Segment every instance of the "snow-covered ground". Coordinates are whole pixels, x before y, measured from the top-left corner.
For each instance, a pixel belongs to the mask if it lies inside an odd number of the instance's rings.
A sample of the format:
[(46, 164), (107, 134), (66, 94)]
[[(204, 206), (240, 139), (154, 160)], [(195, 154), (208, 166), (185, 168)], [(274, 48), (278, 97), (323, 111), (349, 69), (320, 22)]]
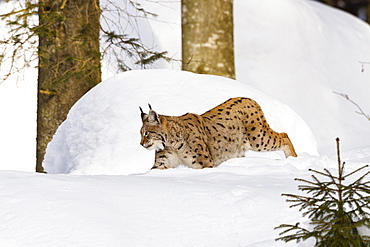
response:
[[(370, 124), (364, 117), (355, 113), (356, 108), (344, 99), (331, 92), (335, 91), (345, 93), (362, 106), (365, 112), (370, 113), (369, 84), (370, 67), (361, 72), (361, 63), (370, 61), (370, 29), (368, 25), (347, 14), (314, 2), (302, 0), (235, 1), (235, 18), (237, 82), (213, 76), (204, 76), (171, 70), (137, 71), (121, 74), (107, 80), (92, 90), (76, 104), (48, 148), (45, 167), (51, 174), (36, 174), (31, 172), (35, 164), (33, 155), (35, 120), (32, 116), (35, 84), (34, 72), (18, 80), (17, 87), (12, 87), (11, 81), (0, 85), (0, 133), (1, 137), (0, 178), (0, 246), (221, 246), (269, 247), (274, 246), (314, 246), (312, 241), (287, 244), (273, 241), (280, 232), (272, 229), (280, 224), (301, 222), (304, 227), (309, 224), (296, 209), (291, 209), (280, 193), (298, 193), (296, 177), (310, 179), (308, 168), (334, 170), (337, 165), (335, 157), (335, 136), (342, 137), (342, 157), (349, 172), (370, 161)], [(176, 169), (149, 171), (155, 155), (139, 146), (140, 113), (138, 105), (146, 109), (149, 102), (160, 114), (179, 115), (189, 112), (202, 113), (234, 95), (254, 98), (261, 104), (269, 122), (275, 130), (288, 132), (300, 155), (296, 158), (283, 158), (281, 153), (248, 153), (247, 157), (227, 161), (217, 168), (198, 170), (181, 167)], [(159, 14), (161, 20), (170, 19), (170, 23), (152, 22), (152, 28), (162, 48), (170, 51), (172, 56), (178, 56), (180, 43), (178, 3), (169, 0), (171, 7), (150, 10)], [(320, 155), (316, 155), (316, 143), (311, 134), (316, 138)], [(18, 95), (27, 95), (28, 99), (22, 101), (23, 97)]]
[[(296, 159), (282, 160), (275, 160), (268, 158), (245, 158), (232, 162), (228, 162), (216, 169), (197, 170), (183, 167), (169, 170), (154, 170), (146, 173), (127, 176), (91, 176), (51, 175), (6, 171), (0, 172), (0, 240), (1, 246), (125, 246), (161, 246), (201, 247), (208, 246), (226, 247), (247, 246), (251, 247), (290, 246), (297, 246), (295, 243), (273, 242), (279, 232), (272, 229), (282, 223), (304, 222), (297, 211), (289, 208), (281, 194), (295, 191), (296, 183), (292, 180), (296, 176), (307, 178), (307, 168), (329, 168), (334, 167), (333, 161), (325, 158), (303, 156)], [(306, 243), (298, 246), (311, 246)]]

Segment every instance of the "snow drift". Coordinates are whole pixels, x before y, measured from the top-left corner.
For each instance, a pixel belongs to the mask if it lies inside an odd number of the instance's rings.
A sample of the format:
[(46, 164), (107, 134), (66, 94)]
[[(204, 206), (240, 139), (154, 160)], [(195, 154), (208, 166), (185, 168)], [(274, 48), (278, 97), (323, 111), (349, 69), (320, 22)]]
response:
[(288, 133), (298, 154), (306, 153), (318, 155), (315, 139), (311, 131), (302, 119), (290, 108), (262, 92), (247, 84), (221, 77), (208, 75), (199, 75), (188, 72), (172, 70), (146, 70), (144, 71), (132, 71), (119, 74), (96, 86), (76, 103), (69, 113), (67, 119), (58, 129), (51, 142), (48, 146), (43, 166), (48, 173), (97, 174), (126, 174), (146, 171), (150, 169), (154, 161), (154, 152), (149, 152), (139, 145), (141, 122), (139, 106), (146, 107), (149, 102), (159, 114), (168, 115), (182, 115), (188, 112), (201, 114), (230, 98), (242, 96), (252, 98), (260, 104), (270, 125), (275, 131)]

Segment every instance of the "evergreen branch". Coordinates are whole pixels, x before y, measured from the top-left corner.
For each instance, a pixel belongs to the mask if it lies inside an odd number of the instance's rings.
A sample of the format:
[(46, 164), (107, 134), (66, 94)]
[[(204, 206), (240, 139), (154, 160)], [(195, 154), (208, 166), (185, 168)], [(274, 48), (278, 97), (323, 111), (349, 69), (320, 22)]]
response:
[(309, 184), (316, 185), (315, 183), (304, 179), (296, 178), (293, 180), (297, 181), (304, 182)]
[[(356, 173), (361, 170), (365, 168), (369, 167), (369, 165), (364, 165), (366, 166), (361, 167), (350, 173), (344, 176), (343, 178), (345, 178), (352, 175), (352, 174)], [(370, 171), (369, 171), (366, 173), (360, 178), (358, 179), (361, 179), (366, 176), (370, 173)]]
[[(27, 13), (29, 12), (29, 8), (23, 8), (19, 10), (14, 10), (7, 13), (3, 14), (0, 15), (0, 18), (3, 19), (7, 17), (11, 17), (17, 15), (15, 14), (23, 13)], [(30, 6), (32, 6), (31, 4)]]
[(288, 228), (279, 234), (279, 236), (285, 235), (286, 234), (292, 231), (298, 231), (297, 233), (286, 236), (280, 237), (275, 240), (277, 241), (281, 240), (287, 242), (294, 240), (296, 240), (297, 243), (307, 238), (307, 235), (310, 235), (311, 232), (305, 229), (306, 228), (299, 227), (299, 223), (294, 224), (296, 225), (283, 224), (279, 226), (274, 228), (275, 230), (277, 229)]
[(324, 173), (316, 170), (314, 169), (310, 169), (312, 168), (308, 169), (309, 171), (314, 172), (321, 175), (328, 177), (332, 176), (330, 172), (326, 169), (323, 170), (327, 172), (327, 174)]

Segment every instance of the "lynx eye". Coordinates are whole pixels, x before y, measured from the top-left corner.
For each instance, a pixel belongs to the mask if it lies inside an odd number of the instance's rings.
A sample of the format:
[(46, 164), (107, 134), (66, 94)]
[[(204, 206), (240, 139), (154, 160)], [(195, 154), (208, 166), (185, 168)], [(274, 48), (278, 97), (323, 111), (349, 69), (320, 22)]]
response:
[(147, 137), (149, 136), (149, 132), (144, 132), (144, 136)]

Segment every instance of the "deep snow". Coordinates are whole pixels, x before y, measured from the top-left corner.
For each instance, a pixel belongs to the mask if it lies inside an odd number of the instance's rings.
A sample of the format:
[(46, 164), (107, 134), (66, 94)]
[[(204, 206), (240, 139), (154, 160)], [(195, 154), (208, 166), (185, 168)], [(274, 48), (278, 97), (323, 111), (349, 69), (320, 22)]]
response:
[[(333, 172), (337, 165), (335, 160), (324, 157), (312, 157), (304, 155), (297, 158), (274, 160), (268, 157), (261, 158), (241, 158), (228, 161), (217, 168), (199, 170), (182, 167), (175, 169), (150, 171), (143, 174), (124, 176), (90, 176), (52, 175), (7, 171), (0, 172), (0, 234), (0, 246), (161, 246), (202, 247), (207, 246), (226, 247), (246, 246), (251, 247), (290, 246), (308, 247), (313, 245), (311, 240), (298, 244), (273, 241), (279, 232), (272, 229), (283, 223), (301, 222), (303, 227), (308, 227), (307, 222), (296, 209), (290, 209), (280, 193), (297, 193), (296, 188), (298, 183), (293, 181), (294, 177), (309, 179), (308, 167), (319, 170), (326, 168)], [(362, 165), (355, 160), (347, 161), (347, 173)]]
[(126, 174), (144, 172), (150, 169), (153, 164), (153, 152), (149, 152), (139, 145), (141, 122), (139, 106), (148, 109), (148, 102), (159, 114), (179, 116), (189, 112), (201, 114), (233, 97), (248, 97), (257, 101), (261, 106), (271, 127), (276, 131), (288, 133), (298, 154), (307, 153), (313, 155), (318, 155), (315, 139), (310, 129), (300, 117), (287, 106), (247, 84), (221, 77), (209, 75), (198, 75), (193, 73), (173, 70), (140, 70), (122, 73), (99, 84), (82, 97), (71, 109), (66, 120), (58, 129), (47, 149), (43, 166), (48, 173), (97, 174)]
[[(307, 168), (321, 169), (326, 168), (331, 170), (336, 167), (336, 161), (325, 158), (303, 156), (298, 158), (273, 161), (269, 158), (242, 158), (227, 162), (216, 169), (196, 170), (182, 167), (163, 171), (156, 170), (141, 174), (126, 176), (84, 176), (35, 174), (8, 171), (0, 173), (0, 199), (1, 209), (0, 240), (3, 246), (190, 246), (301, 246), (308, 246), (311, 241), (298, 244), (293, 243), (273, 242), (279, 232), (272, 229), (282, 223), (291, 223), (302, 222), (303, 226), (308, 226), (306, 222), (295, 209), (289, 209), (288, 205), (280, 195), (282, 192), (289, 193), (295, 192), (297, 183), (293, 181), (293, 177), (308, 178)], [(349, 172), (357, 167), (360, 163), (348, 162)]]
[[(0, 246), (9, 246), (221, 246), (269, 247), (274, 246), (313, 246), (312, 241), (286, 244), (274, 241), (278, 233), (272, 229), (282, 223), (307, 223), (296, 209), (290, 209), (280, 193), (297, 193), (297, 183), (293, 179), (297, 177), (310, 179), (307, 169), (336, 169), (334, 137), (341, 136), (344, 148), (342, 158), (347, 164), (347, 172), (352, 171), (363, 164), (370, 163), (369, 126), (364, 117), (354, 114), (355, 109), (350, 103), (336, 95), (332, 91), (347, 93), (369, 113), (369, 67), (362, 73), (359, 61), (368, 61), (370, 42), (368, 26), (349, 15), (314, 2), (299, 0), (269, 0), (263, 1), (244, 0), (235, 2), (235, 31), (237, 74), (240, 82), (247, 83), (245, 91), (260, 97), (267, 115), (290, 112), (288, 116), (295, 116), (290, 107), (308, 123), (318, 142), (322, 156), (302, 154), (297, 158), (284, 159), (280, 153), (249, 154), (246, 158), (233, 159), (214, 169), (195, 170), (183, 167), (162, 171), (147, 171), (153, 163), (153, 153), (140, 148), (128, 156), (137, 158), (130, 165), (119, 157), (125, 156), (121, 130), (126, 120), (136, 127), (128, 141), (134, 145), (138, 145), (140, 121), (138, 106), (144, 107), (150, 102), (159, 113), (180, 115), (188, 111), (200, 113), (223, 101), (217, 97), (207, 102), (198, 102), (200, 97), (190, 90), (204, 88), (198, 86), (175, 88), (176, 98), (169, 98), (165, 101), (155, 99), (154, 95), (143, 95), (152, 89), (152, 84), (146, 88), (139, 99), (141, 84), (134, 90), (129, 82), (115, 82), (130, 75), (118, 75), (95, 89), (74, 107), (70, 119), (79, 120), (73, 114), (83, 116), (81, 128), (74, 138), (81, 144), (75, 151), (105, 147), (106, 152), (99, 150), (99, 156), (91, 156), (97, 160), (109, 160), (110, 156), (117, 159), (105, 167), (93, 162), (87, 172), (117, 174), (140, 168), (146, 173), (110, 176), (105, 175), (85, 176), (66, 174), (40, 174), (12, 171), (0, 171)], [(0, 111), (6, 121), (0, 121), (1, 148), (0, 169), (31, 171), (34, 166), (34, 120), (32, 116), (35, 86), (26, 82), (36, 78), (33, 71), (13, 84), (14, 80), (0, 85)], [(152, 22), (153, 33), (158, 33), (161, 46), (178, 56), (180, 43), (178, 2), (169, 1), (172, 8), (163, 8), (163, 1), (156, 12), (175, 23)], [(91, 98), (95, 93), (104, 94), (104, 90), (108, 90), (97, 108), (102, 114), (94, 114), (88, 106), (88, 102), (100, 102)], [(132, 91), (110, 98), (113, 88), (108, 87), (109, 82), (118, 87), (126, 83)], [(64, 164), (65, 172), (87, 170), (89, 163), (79, 164), (72, 163)], [(255, 88), (260, 88), (288, 106), (277, 104), (285, 110), (274, 112), (278, 105), (268, 106), (273, 100)], [(188, 93), (188, 106), (178, 100), (182, 89)], [(133, 72), (137, 76), (132, 80), (140, 80), (147, 73)], [(294, 126), (302, 126), (300, 118), (293, 118)], [(71, 156), (76, 161), (84, 158), (70, 155), (61, 156), (61, 160)], [(230, 99), (228, 88), (219, 93)], [(287, 125), (278, 117), (270, 122)], [(22, 102), (20, 94), (27, 95), (27, 100)], [(131, 109), (125, 99), (134, 103)], [(123, 118), (124, 110), (131, 118)], [(55, 140), (61, 144), (71, 140)], [(111, 137), (112, 144), (104, 146)], [(302, 145), (299, 138), (294, 144)], [(90, 157), (84, 151), (81, 156)], [(288, 129), (294, 137), (296, 132)], [(87, 136), (86, 143), (80, 140)], [(124, 106), (120, 110), (115, 104)], [(216, 88), (207, 89), (204, 94)], [(59, 169), (63, 164), (57, 162)], [(71, 150), (63, 146), (62, 150)]]

